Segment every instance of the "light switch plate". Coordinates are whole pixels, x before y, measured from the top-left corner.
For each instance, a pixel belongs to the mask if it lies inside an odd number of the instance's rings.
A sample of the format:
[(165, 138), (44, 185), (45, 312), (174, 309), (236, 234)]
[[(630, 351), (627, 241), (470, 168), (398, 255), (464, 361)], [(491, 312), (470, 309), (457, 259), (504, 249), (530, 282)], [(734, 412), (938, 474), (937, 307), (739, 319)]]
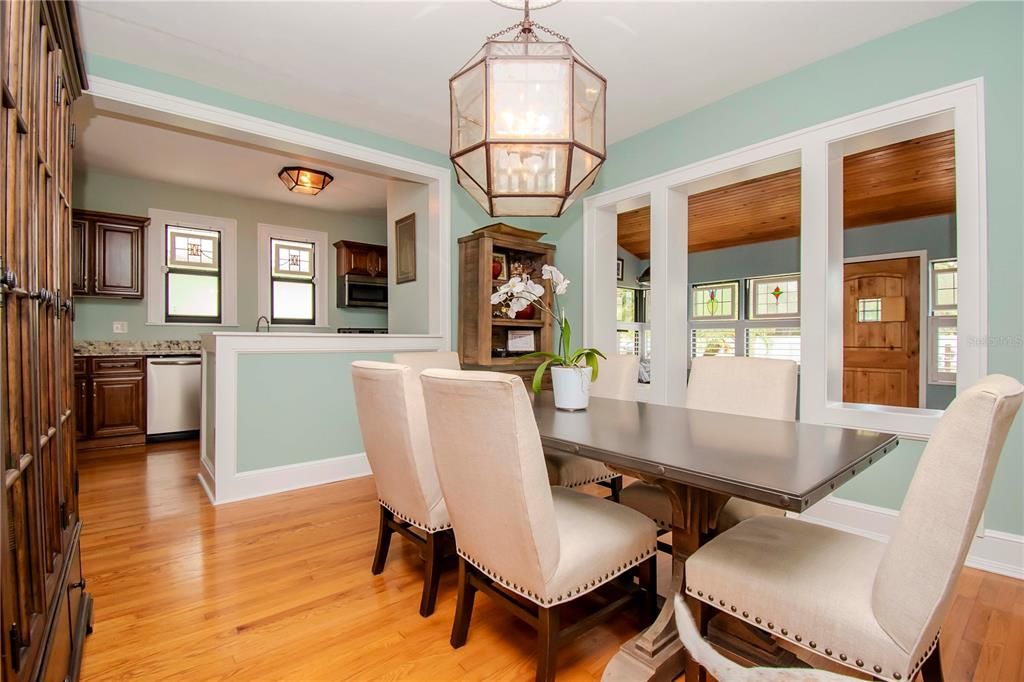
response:
[(114, 321), (112, 324), (112, 329), (113, 333), (123, 334), (127, 333), (128, 329), (127, 328), (128, 326), (126, 321)]

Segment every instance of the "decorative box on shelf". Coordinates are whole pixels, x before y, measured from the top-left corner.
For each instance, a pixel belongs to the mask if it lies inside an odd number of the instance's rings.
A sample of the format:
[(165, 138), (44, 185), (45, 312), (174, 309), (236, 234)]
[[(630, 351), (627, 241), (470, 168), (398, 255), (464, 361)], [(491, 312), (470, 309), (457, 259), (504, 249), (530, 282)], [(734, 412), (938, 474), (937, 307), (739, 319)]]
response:
[(525, 275), (545, 286), (544, 304), (551, 305), (550, 289), (540, 275), (543, 264), (554, 264), (556, 246), (539, 241), (544, 234), (497, 222), (478, 229), (459, 240), (459, 305), (458, 346), (462, 368), (468, 369), (500, 371), (518, 374), (530, 382), (539, 360), (521, 358), (527, 352), (552, 349), (553, 329), (551, 320), (533, 305), (529, 307), (510, 319), (507, 311), (490, 303), (491, 294), (512, 276)]

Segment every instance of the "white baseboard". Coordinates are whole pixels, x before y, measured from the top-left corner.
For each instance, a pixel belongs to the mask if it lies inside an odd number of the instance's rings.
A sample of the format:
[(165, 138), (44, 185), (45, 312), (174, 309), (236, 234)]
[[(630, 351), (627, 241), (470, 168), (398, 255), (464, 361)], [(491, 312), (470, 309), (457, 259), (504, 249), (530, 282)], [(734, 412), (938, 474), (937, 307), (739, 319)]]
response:
[[(898, 511), (839, 498), (833, 496), (825, 499), (798, 516), (804, 520), (850, 532), (881, 541), (888, 541), (897, 519)], [(975, 538), (965, 563), (971, 567), (1019, 579), (1024, 579), (1024, 536), (992, 530), (985, 530), (981, 536)]]
[(331, 458), (252, 471), (236, 473), (226, 481), (216, 480), (216, 496), (210, 495), (211, 491), (201, 477), (201, 481), (214, 505), (227, 503), (355, 478), (370, 475), (371, 471), (365, 453), (356, 453)]

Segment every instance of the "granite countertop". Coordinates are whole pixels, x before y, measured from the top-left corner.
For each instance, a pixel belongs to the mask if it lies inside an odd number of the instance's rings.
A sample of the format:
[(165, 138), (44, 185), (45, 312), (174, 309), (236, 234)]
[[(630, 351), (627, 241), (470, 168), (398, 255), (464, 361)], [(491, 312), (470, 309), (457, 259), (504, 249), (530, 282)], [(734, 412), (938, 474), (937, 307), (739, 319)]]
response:
[(143, 356), (198, 355), (201, 351), (201, 341), (196, 340), (142, 341), (83, 341), (74, 343), (74, 356)]

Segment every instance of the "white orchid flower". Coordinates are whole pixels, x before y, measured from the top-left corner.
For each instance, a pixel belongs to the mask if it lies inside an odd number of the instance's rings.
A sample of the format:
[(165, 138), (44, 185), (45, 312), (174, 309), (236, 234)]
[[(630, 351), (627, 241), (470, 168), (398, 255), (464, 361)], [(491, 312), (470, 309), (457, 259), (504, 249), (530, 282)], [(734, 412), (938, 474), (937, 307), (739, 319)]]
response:
[(564, 275), (555, 267), (550, 265), (544, 265), (542, 268), (542, 278), (551, 280), (554, 292), (559, 295), (563, 295), (566, 293), (570, 280), (566, 279)]
[(544, 287), (530, 280), (526, 280), (525, 287), (526, 293), (530, 295), (534, 298), (540, 298), (544, 293)]
[(491, 305), (497, 305), (505, 301), (508, 294), (500, 289), (491, 295), (490, 301)]
[(509, 304), (508, 314), (509, 318), (515, 318), (518, 313), (526, 308), (531, 303), (523, 298), (518, 297), (511, 300)]

